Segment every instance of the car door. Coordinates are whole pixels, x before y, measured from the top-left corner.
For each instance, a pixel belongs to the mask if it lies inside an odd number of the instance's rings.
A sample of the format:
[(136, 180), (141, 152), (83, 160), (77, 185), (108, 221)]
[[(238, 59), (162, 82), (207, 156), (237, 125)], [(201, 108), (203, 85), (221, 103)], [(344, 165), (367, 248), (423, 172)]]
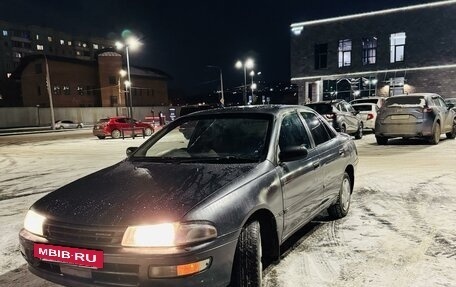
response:
[(437, 97), (435, 100), (436, 104), (439, 108), (441, 114), (442, 124), (442, 133), (445, 133), (451, 131), (453, 123), (453, 116), (452, 118), (453, 111), (447, 107), (446, 103), (444, 101), (441, 97)]
[(341, 104), (343, 104), (347, 112), (346, 116), (348, 123), (349, 121), (350, 128), (346, 128), (350, 130), (350, 133), (356, 132), (358, 130), (359, 126), (359, 118), (356, 111), (350, 104), (346, 102), (342, 102)]
[(348, 152), (343, 145), (335, 130), (330, 127), (322, 117), (308, 111), (301, 111), (301, 115), (310, 131), (319, 156), (321, 169), (320, 171), (323, 178), (323, 190), (318, 197), (318, 207), (326, 207), (334, 197), (338, 195), (340, 185), (345, 168), (345, 163), (349, 155)]
[(284, 212), (284, 238), (288, 237), (297, 229), (312, 218), (312, 211), (318, 203), (318, 199), (322, 189), (322, 179), (320, 173), (320, 165), (318, 152), (314, 147), (310, 136), (305, 128), (301, 119), (297, 112), (293, 112), (284, 116), (281, 123), (278, 142), (279, 150), (283, 150), (288, 147), (304, 145), (308, 149), (308, 154), (306, 158), (298, 160), (286, 162), (280, 162), (277, 167), (277, 171), (282, 185)]

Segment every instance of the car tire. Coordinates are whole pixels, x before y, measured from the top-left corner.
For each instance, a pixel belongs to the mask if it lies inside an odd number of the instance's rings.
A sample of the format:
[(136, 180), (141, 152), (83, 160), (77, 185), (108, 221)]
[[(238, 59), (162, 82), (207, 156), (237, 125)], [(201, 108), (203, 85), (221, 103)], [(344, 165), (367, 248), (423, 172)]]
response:
[(344, 172), (341, 185), (336, 203), (328, 208), (327, 210), (331, 218), (336, 219), (342, 218), (346, 216), (348, 213), (350, 205), (350, 201), (352, 192), (352, 186), (350, 178), (347, 172)]
[(96, 136), (100, 139), (105, 139), (105, 136)]
[(82, 128), (82, 125), (78, 125), (77, 128)]
[(261, 287), (262, 283), (262, 245), (261, 240), (260, 225), (258, 221), (252, 221), (244, 226), (239, 237), (237, 245), (233, 265), (233, 269), (230, 287)]
[(449, 139), (455, 139), (456, 137), (456, 120), (454, 121), (453, 122), (452, 130), (450, 132), (446, 133), (446, 137)]
[(376, 136), (376, 141), (378, 145), (387, 145), (388, 143), (388, 138), (381, 136)]
[(430, 143), (434, 145), (436, 145), (438, 144), (440, 140), (440, 136), (441, 132), (440, 125), (439, 123), (435, 123), (434, 127), (433, 128), (433, 134), (430, 139)]
[(154, 131), (150, 128), (145, 128), (144, 131), (145, 136), (150, 136), (153, 132)]
[(362, 139), (363, 135), (363, 131), (364, 125), (363, 127), (363, 122), (360, 122), (358, 128), (357, 132), (355, 134), (355, 139)]
[(61, 130), (65, 128), (62, 126), (59, 127), (60, 131)]
[(115, 139), (116, 139), (120, 138), (121, 134), (122, 133), (118, 130), (116, 129), (111, 132), (111, 137)]

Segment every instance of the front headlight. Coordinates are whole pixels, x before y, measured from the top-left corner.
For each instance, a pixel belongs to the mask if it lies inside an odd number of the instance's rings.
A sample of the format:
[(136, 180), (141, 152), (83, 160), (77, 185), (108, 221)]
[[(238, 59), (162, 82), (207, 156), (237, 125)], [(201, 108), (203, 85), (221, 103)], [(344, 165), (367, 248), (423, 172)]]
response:
[(43, 236), (43, 226), (44, 222), (46, 219), (46, 217), (39, 214), (32, 210), (29, 210), (26, 215), (25, 219), (24, 220), (24, 228), (30, 232), (39, 235)]
[(122, 245), (132, 247), (171, 247), (194, 244), (200, 242), (209, 240), (217, 237), (217, 231), (215, 227), (209, 223), (203, 222), (193, 222), (191, 223), (166, 223), (153, 225), (133, 226), (128, 227), (122, 239)]

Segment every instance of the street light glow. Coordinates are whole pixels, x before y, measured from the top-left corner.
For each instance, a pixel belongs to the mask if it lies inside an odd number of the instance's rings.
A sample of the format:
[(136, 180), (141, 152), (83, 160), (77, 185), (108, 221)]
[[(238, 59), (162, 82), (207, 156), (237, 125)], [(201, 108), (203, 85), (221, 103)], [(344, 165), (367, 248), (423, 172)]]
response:
[(127, 74), (128, 73), (124, 70), (122, 68), (119, 72), (119, 73), (121, 77), (125, 77)]
[(254, 61), (250, 58), (246, 60), (245, 63), (246, 68), (251, 69), (252, 69), (254, 65)]
[(254, 82), (251, 86), (252, 91), (253, 90), (257, 89), (257, 84), (255, 83)]
[(130, 87), (131, 86), (131, 82), (127, 80), (124, 82), (124, 83), (126, 87)]
[(243, 66), (242, 62), (239, 60), (235, 63), (235, 67), (239, 69), (241, 69)]
[(129, 47), (132, 50), (136, 50), (142, 43), (135, 37), (132, 36), (127, 39), (126, 38), (126, 43)]
[(123, 49), (124, 45), (124, 44), (119, 41), (116, 41), (115, 44), (116, 48), (119, 50)]
[(253, 77), (255, 74), (256, 73), (252, 70), (249, 75)]

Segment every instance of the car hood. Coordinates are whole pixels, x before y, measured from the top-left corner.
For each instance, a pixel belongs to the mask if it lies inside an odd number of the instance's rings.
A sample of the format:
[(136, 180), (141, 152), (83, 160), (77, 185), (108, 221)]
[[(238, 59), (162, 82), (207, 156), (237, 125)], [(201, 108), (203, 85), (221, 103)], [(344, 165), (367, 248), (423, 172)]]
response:
[(205, 163), (179, 164), (167, 163), (133, 162), (127, 160), (82, 178), (63, 187), (45, 196), (35, 203), (31, 208), (53, 220), (69, 223), (86, 225), (123, 226), (175, 221), (180, 220), (190, 209), (213, 193), (234, 180), (247, 175), (259, 163), (239, 164), (209, 164)]

